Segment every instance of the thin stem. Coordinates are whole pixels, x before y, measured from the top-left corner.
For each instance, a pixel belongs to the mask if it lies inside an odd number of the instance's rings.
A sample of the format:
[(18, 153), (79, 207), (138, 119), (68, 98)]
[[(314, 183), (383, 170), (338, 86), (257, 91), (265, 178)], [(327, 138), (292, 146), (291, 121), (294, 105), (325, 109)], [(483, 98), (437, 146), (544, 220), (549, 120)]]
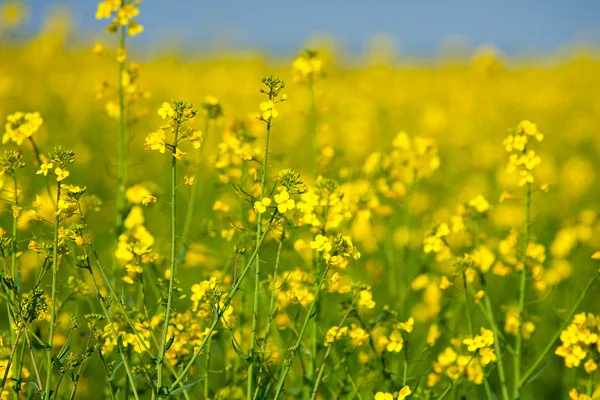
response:
[(494, 346), (494, 350), (497, 356), (497, 366), (502, 395), (502, 400), (509, 400), (508, 386), (507, 385), (502, 352), (500, 345), (500, 341), (499, 330), (494, 318), (491, 302), (487, 293), (486, 293), (484, 297), (485, 310), (488, 316), (488, 321), (495, 338), (493, 346)]
[[(319, 370), (314, 386), (312, 390), (311, 400), (316, 400), (319, 386), (323, 376), (327, 360), (330, 354), (333, 347), (333, 342), (328, 347)], [(346, 311), (337, 327), (336, 336), (339, 331), (352, 310), (354, 309), (354, 301), (351, 306)]]
[(20, 336), (21, 332), (21, 329), (19, 329), (16, 334), (15, 341), (12, 346), (7, 365), (6, 364), (4, 375), (1, 383), (0, 384), (0, 392), (1, 394), (5, 386), (14, 356)]
[(327, 265), (317, 287), (314, 299), (307, 313), (295, 344), (290, 350), (290, 358), (284, 362), (284, 366), (275, 394), (274, 400), (277, 400), (283, 392), (283, 387), (288, 373), (293, 365), (293, 361), (298, 350), (309, 322), (313, 317), (323, 284), (329, 270), (330, 264)]
[(311, 143), (311, 159), (312, 175), (316, 178), (318, 172), (317, 163), (317, 139), (316, 130), (317, 120), (316, 105), (314, 91), (314, 82), (312, 78), (313, 77), (309, 77), (308, 86), (309, 103), (308, 126)]
[(172, 304), (174, 286), (176, 262), (176, 248), (177, 244), (176, 237), (176, 228), (177, 176), (177, 159), (175, 156), (177, 148), (179, 128), (179, 123), (176, 123), (174, 130), (174, 145), (172, 150), (173, 154), (171, 166), (171, 250), (170, 269), (169, 284), (166, 307), (160, 348), (156, 362), (157, 364), (157, 388), (160, 389), (162, 382), (162, 364), (166, 348), (167, 337)]
[(179, 375), (169, 388), (170, 392), (182, 381), (194, 364), (196, 359), (203, 350), (207, 343), (212, 333), (216, 328), (220, 320), (220, 319), (228, 308), (234, 296), (239, 289), (241, 284), (251, 268), (261, 246), (264, 241), (277, 214), (277, 210), (272, 216), (255, 248), (246, 265), (238, 278), (235, 282), (221, 309), (210, 326), (207, 333), (200, 346), (197, 347), (191, 358)]
[[(125, 95), (123, 83), (123, 77), (125, 70), (125, 61), (119, 63), (118, 82), (119, 118), (118, 153), (118, 181), (116, 205), (116, 230), (115, 234), (117, 239), (121, 232), (124, 218), (125, 200), (125, 192), (127, 180), (127, 151), (128, 141), (126, 129), (126, 114)], [(125, 50), (126, 27), (120, 27), (119, 48)]]
[(519, 296), (518, 304), (519, 310), (519, 317), (515, 349), (515, 355), (513, 359), (514, 363), (514, 380), (513, 397), (515, 400), (519, 398), (520, 394), (521, 370), (522, 344), (523, 340), (522, 331), (525, 297), (527, 273), (527, 267), (528, 259), (527, 252), (530, 236), (531, 192), (531, 185), (528, 181), (526, 185), (525, 223), (525, 227), (523, 249), (523, 264), (520, 277)]
[(200, 183), (198, 178), (200, 175), (203, 164), (202, 163), (202, 154), (205, 147), (206, 139), (207, 138), (210, 125), (208, 116), (205, 122), (205, 124), (203, 144), (199, 150), (198, 155), (198, 161), (195, 172), (195, 181), (191, 187), (190, 196), (188, 200), (186, 216), (180, 238), (181, 249), (179, 257), (179, 262), (184, 262), (186, 253), (189, 246), (188, 239), (189, 241), (189, 234), (191, 229), (198, 193)]
[(212, 341), (212, 337), (209, 337), (209, 339), (207, 345), (207, 351), (205, 363), (206, 377), (204, 380), (204, 398), (207, 399), (209, 398), (209, 378), (211, 359)]
[(456, 379), (452, 380), (450, 384), (446, 389), (437, 399), (437, 400), (441, 400), (442, 399), (449, 393), (451, 389), (457, 385), (462, 379), (465, 376), (464, 371), (466, 371), (469, 365), (479, 352), (480, 351), (476, 351), (465, 366), (459, 375), (460, 376)]
[[(82, 362), (79, 367), (77, 373), (73, 382), (73, 385), (70, 397), (70, 400), (74, 400), (75, 398), (76, 393), (79, 381), (81, 377), (83, 369), (85, 363), (83, 362)], [(94, 331), (90, 330), (88, 338), (86, 342), (86, 352), (89, 347), (91, 340), (93, 336), (93, 332)]]
[[(20, 283), (20, 271), (17, 270), (17, 262), (18, 222), (18, 216), (13, 213), (12, 237), (12, 241), (11, 267), (10, 272), (16, 288)], [(19, 206), (18, 190), (16, 170), (12, 173), (13, 183), (13, 198), (15, 207)], [(12, 328), (14, 324), (13, 315), (9, 311), (8, 315), (10, 326), (10, 331), (11, 339), (15, 341), (15, 334)], [(21, 365), (18, 356), (15, 363), (17, 378), (20, 378)], [(10, 290), (10, 297), (11, 301), (15, 301), (15, 293)]]
[[(274, 313), (275, 301), (275, 296), (276, 290), (275, 286), (277, 279), (278, 270), (283, 243), (285, 239), (285, 224), (282, 229), (282, 232), (276, 256), (274, 271), (272, 282), (273, 282), (273, 286), (271, 289), (271, 295), (269, 307), (268, 318), (266, 327), (265, 331), (265, 335), (262, 346), (261, 350), (263, 354), (265, 353), (272, 324), (275, 317)], [(254, 399), (258, 398), (258, 394), (260, 383), (260, 378), (263, 371), (264, 363), (261, 363), (259, 370), (259, 379), (254, 395)]]
[[(258, 311), (259, 303), (260, 281), (260, 252), (258, 252), (255, 259), (255, 275), (253, 305), (252, 322), (251, 337), (249, 353), (249, 360), (247, 386), (247, 399), (252, 400), (252, 391), (254, 380), (254, 367), (256, 362), (255, 357), (256, 334), (258, 326)], [(265, 193), (268, 169), (269, 142), (270, 138), (272, 116), (266, 120), (266, 134), (264, 146), (262, 175), (260, 185), (260, 194), (262, 199)], [(257, 213), (256, 240), (258, 244), (262, 233), (262, 213)], [(272, 95), (269, 93), (269, 100), (272, 100)]]
[[(103, 298), (101, 294), (94, 273), (90, 268), (90, 273), (92, 277), (92, 281), (97, 295), (100, 301), (101, 307), (108, 323), (110, 324), (112, 331), (113, 335), (117, 338), (119, 337), (118, 333), (112, 322), (112, 320), (109, 314)], [(126, 371), (127, 376), (133, 392), (135, 399), (140, 400), (135, 386), (135, 382), (128, 363), (127, 358), (123, 352), (122, 346), (118, 344), (117, 348)]]
[(359, 400), (363, 400), (363, 398), (359, 390), (351, 376), (349, 369), (345, 360), (343, 361), (346, 372), (346, 375), (351, 386), (352, 386), (354, 393), (357, 397)]
[(27, 343), (28, 348), (32, 362), (37, 381), (38, 387), (39, 385), (40, 390), (43, 390), (43, 386), (42, 384), (41, 377), (37, 364), (29, 336), (28, 331), (28, 330), (25, 326), (25, 335)]
[[(52, 274), (51, 305), (51, 316), (49, 336), (48, 344), (50, 345), (47, 354), (47, 370), (45, 399), (50, 400), (50, 389), (52, 385), (52, 374), (53, 370), (52, 353), (54, 334), (56, 322), (56, 289), (58, 265), (58, 237), (60, 218), (60, 214), (58, 208), (56, 209), (57, 214), (55, 219), (54, 230), (53, 251)], [(57, 184), (56, 205), (59, 202), (61, 190), (60, 181)]]

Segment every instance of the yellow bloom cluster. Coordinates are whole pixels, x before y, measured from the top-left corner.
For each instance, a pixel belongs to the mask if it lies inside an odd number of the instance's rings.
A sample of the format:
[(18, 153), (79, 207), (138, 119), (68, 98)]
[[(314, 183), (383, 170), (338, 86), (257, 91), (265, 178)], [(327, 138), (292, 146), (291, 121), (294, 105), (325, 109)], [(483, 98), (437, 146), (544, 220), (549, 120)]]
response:
[(292, 64), (292, 72), (293, 72), (295, 81), (299, 83), (307, 82), (311, 82), (323, 75), (322, 66), (323, 62), (318, 56), (318, 52), (307, 49), (294, 60)]
[(566, 367), (571, 368), (578, 367), (582, 362), (586, 373), (591, 374), (598, 369), (597, 361), (600, 350), (600, 317), (594, 315), (590, 313), (581, 313), (574, 316), (569, 326), (561, 332), (560, 339), (562, 343), (556, 350), (555, 354), (563, 358)]
[(408, 397), (412, 392), (409, 386), (403, 386), (397, 393), (381, 392), (377, 392), (375, 395), (374, 399), (377, 400), (402, 400)]
[(118, 0), (104, 0), (98, 4), (95, 17), (99, 20), (113, 18), (112, 22), (107, 29), (110, 32), (116, 32), (118, 26), (127, 27), (127, 31), (130, 36), (134, 36), (142, 32), (144, 27), (132, 19), (139, 15), (139, 7), (141, 0), (128, 1)]
[(347, 265), (350, 258), (357, 260), (360, 258), (361, 254), (353, 244), (352, 239), (348, 236), (341, 236), (337, 238), (331, 238), (318, 234), (310, 244), (311, 248), (323, 254), (322, 256), (326, 263), (344, 268)]
[(527, 146), (530, 142), (530, 138), (534, 138), (540, 143), (543, 139), (543, 134), (538, 130), (537, 125), (526, 120), (520, 122), (517, 126), (507, 137), (502, 144), (505, 146), (506, 151), (510, 153), (508, 164), (506, 168), (507, 172), (511, 173), (518, 170), (520, 173), (519, 185), (523, 186), (527, 183), (533, 183), (533, 178), (532, 171), (541, 163), (541, 159), (534, 150), (528, 149)]
[(374, 184), (377, 191), (387, 198), (394, 199), (405, 196), (407, 190), (407, 186), (412, 185), (416, 178), (429, 177), (439, 168), (440, 162), (437, 145), (433, 139), (416, 136), (412, 138), (405, 132), (401, 130), (392, 141), (392, 148), (388, 153), (374, 152), (366, 159), (363, 170), (367, 177), (375, 179)]
[(43, 123), (43, 120), (39, 112), (28, 113), (16, 112), (7, 116), (5, 126), (5, 133), (3, 134), (2, 141), (3, 144), (13, 141), (19, 146), (21, 146), (24, 140), (29, 139), (33, 134), (37, 132)]

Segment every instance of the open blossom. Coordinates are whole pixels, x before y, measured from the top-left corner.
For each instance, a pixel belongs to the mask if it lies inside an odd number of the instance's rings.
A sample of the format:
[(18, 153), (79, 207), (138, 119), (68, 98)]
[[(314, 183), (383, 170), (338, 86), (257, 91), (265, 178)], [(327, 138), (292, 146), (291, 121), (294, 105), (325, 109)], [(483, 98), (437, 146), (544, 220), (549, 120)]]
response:
[(260, 103), (260, 109), (262, 113), (262, 115), (261, 113), (263, 119), (268, 120), (272, 118), (276, 118), (278, 116), (278, 112), (275, 108), (275, 103), (271, 100), (268, 101)]
[(38, 112), (29, 113), (17, 112), (7, 116), (5, 126), (5, 132), (2, 139), (3, 144), (13, 140), (18, 146), (22, 145), (24, 141), (29, 138), (36, 132), (37, 132), (43, 123), (43, 120)]

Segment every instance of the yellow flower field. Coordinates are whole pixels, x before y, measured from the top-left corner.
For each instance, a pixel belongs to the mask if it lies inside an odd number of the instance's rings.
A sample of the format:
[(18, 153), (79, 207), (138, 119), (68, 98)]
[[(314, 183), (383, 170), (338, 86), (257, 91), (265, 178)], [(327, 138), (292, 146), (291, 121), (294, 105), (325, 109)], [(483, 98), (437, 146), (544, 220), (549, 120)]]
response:
[(150, 57), (136, 49), (136, 37), (153, 28), (136, 22), (145, 5), (136, 0), (103, 0), (95, 15), (108, 29), (85, 48), (67, 45), (68, 25), (59, 17), (47, 20), (40, 34), (29, 40), (8, 35), (19, 20), (19, 7), (5, 6), (0, 24), (0, 112), (3, 121), (0, 184), (1, 192), (0, 373), (1, 399), (484, 399), (600, 399), (600, 286), (596, 281), (600, 271), (600, 57), (591, 51), (574, 51), (549, 58), (504, 57), (492, 49), (476, 51), (469, 60), (443, 58), (415, 63), (391, 63), (375, 54), (356, 63), (344, 62), (335, 47), (322, 42), (312, 50), (300, 50), (294, 60), (258, 53), (188, 57), (167, 50)]

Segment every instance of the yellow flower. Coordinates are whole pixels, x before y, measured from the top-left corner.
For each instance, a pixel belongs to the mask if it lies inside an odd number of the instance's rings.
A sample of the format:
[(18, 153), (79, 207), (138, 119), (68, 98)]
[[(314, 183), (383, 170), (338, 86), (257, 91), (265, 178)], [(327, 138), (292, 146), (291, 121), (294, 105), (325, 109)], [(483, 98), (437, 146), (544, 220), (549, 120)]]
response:
[(267, 207), (271, 205), (271, 199), (268, 197), (264, 197), (259, 201), (255, 201), (254, 206), (255, 211), (261, 214), (265, 212), (266, 212)]
[(104, 54), (104, 48), (102, 44), (98, 43), (97, 43), (93, 46), (92, 51), (92, 53), (96, 55), (101, 56)]
[(178, 148), (176, 148), (174, 153), (173, 154), (173, 155), (176, 159), (181, 160), (182, 158), (186, 153), (182, 151)]
[(449, 279), (445, 276), (442, 276), (439, 284), (439, 288), (443, 290), (445, 290), (449, 288), (452, 284)]
[(392, 394), (391, 393), (377, 392), (374, 399), (377, 400), (394, 400), (394, 398)]
[(489, 364), (489, 363), (497, 360), (496, 354), (495, 354), (493, 349), (488, 347), (484, 348), (482, 348), (479, 353), (480, 359), (481, 364), (484, 366)]
[(152, 203), (156, 203), (157, 199), (156, 197), (151, 195), (147, 195), (142, 197), (142, 204), (146, 206), (147, 206)]
[(327, 253), (332, 250), (332, 245), (329, 239), (321, 234), (320, 234), (315, 237), (315, 240), (310, 242), (310, 247), (318, 251), (323, 251)]
[(19, 217), (20, 216), (20, 212), (22, 208), (18, 206), (14, 205), (11, 206), (12, 210), (13, 218), (15, 219)]
[(116, 61), (119, 63), (123, 63), (126, 61), (127, 57), (127, 52), (125, 49), (121, 48), (118, 48), (116, 54)]
[(158, 111), (158, 115), (164, 120), (167, 116), (172, 117), (175, 115), (175, 112), (171, 105), (167, 102), (163, 102), (162, 106)]
[(283, 214), (289, 210), (293, 209), (297, 206), (294, 200), (290, 198), (289, 194), (285, 188), (279, 193), (274, 195), (274, 199), (277, 204), (278, 211)]
[(166, 148), (165, 139), (165, 133), (162, 129), (148, 134), (145, 140), (145, 149), (148, 150), (148, 149), (153, 150), (157, 150), (161, 153), (165, 153)]
[(591, 258), (594, 259), (600, 259), (600, 251), (596, 251), (596, 252), (592, 254)]
[(56, 177), (57, 181), (61, 181), (67, 178), (70, 174), (66, 169), (63, 169), (59, 167), (58, 166), (55, 170)]
[(184, 178), (184, 184), (189, 186), (193, 185), (195, 178), (195, 176), (189, 176), (185, 175)]
[(389, 337), (383, 336), (379, 337), (379, 345), (384, 347), (389, 352), (399, 352), (402, 350), (404, 341), (402, 335), (397, 331), (393, 331)]
[(278, 112), (274, 107), (274, 102), (270, 100), (269, 101), (260, 103), (260, 109), (262, 112), (262, 118), (266, 120), (270, 119), (271, 118), (275, 118), (278, 116)]
[(361, 290), (359, 294), (358, 306), (370, 309), (374, 308), (376, 304), (373, 300), (372, 297), (372, 292), (369, 290)]
[(135, 36), (143, 32), (144, 31), (144, 27), (140, 24), (135, 21), (131, 20), (129, 23), (128, 28), (128, 34), (131, 36)]
[(412, 392), (409, 387), (410, 386), (404, 386), (398, 393), (398, 400), (402, 400), (404, 399), (412, 393)]
[(407, 332), (407, 333), (411, 333), (414, 327), (414, 319), (415, 318), (411, 317), (405, 322), (401, 322), (398, 324), (399, 328)]
[(586, 372), (586, 373), (591, 374), (598, 369), (598, 367), (594, 360), (590, 359), (588, 361), (584, 363), (584, 368)]
[(40, 165), (40, 169), (35, 173), (38, 174), (42, 174), (45, 176), (46, 176), (53, 166), (53, 163), (43, 163)]
[(468, 202), (468, 205), (473, 208), (478, 212), (480, 213), (484, 213), (490, 209), (490, 205), (488, 201), (481, 195), (478, 195), (478, 196), (472, 199)]

